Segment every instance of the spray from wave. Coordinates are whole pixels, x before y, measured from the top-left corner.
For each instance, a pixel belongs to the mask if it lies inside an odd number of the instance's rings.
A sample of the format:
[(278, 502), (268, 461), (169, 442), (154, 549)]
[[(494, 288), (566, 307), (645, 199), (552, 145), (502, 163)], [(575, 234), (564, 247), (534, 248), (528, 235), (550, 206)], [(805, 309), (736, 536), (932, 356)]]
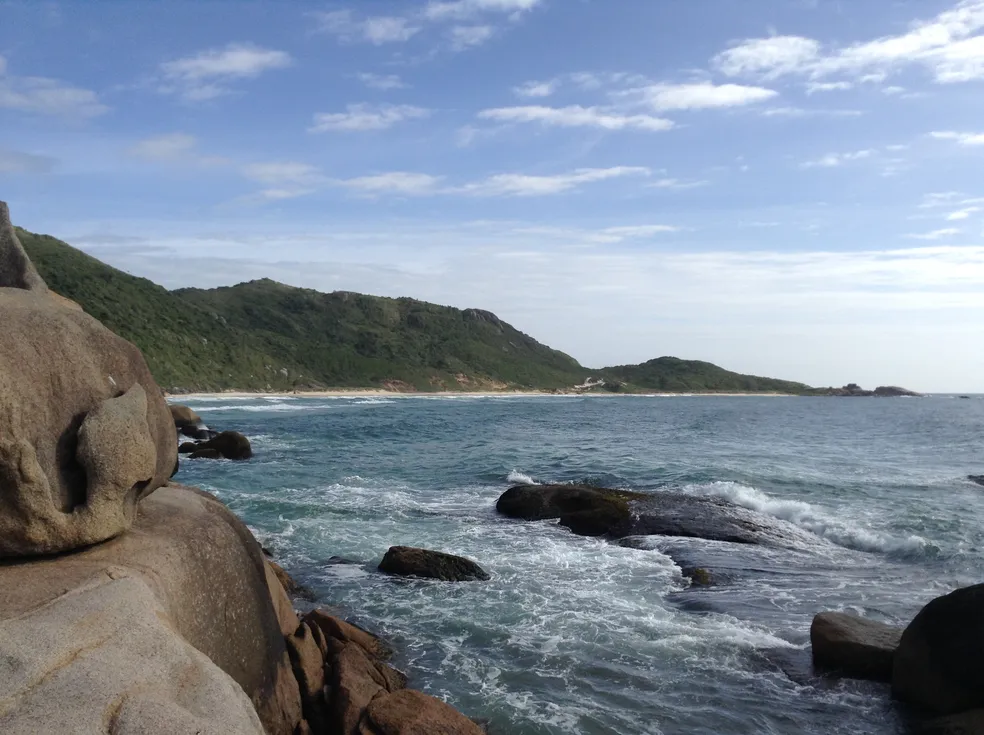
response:
[(811, 504), (801, 501), (777, 499), (755, 488), (733, 482), (714, 482), (709, 484), (689, 485), (682, 489), (687, 493), (720, 497), (740, 506), (793, 523), (840, 546), (858, 551), (906, 555), (922, 555), (940, 550), (928, 540), (915, 534), (902, 538), (867, 528), (852, 521), (831, 516)]
[(509, 483), (516, 484), (536, 485), (540, 484), (529, 475), (514, 469), (508, 473), (506, 478)]

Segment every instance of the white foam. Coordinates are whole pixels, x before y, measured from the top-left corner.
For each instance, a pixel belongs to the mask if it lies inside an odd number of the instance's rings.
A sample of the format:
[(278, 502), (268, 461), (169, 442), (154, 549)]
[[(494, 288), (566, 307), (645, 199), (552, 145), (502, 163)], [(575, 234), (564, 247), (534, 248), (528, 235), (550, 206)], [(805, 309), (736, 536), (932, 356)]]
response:
[(529, 475), (518, 470), (514, 469), (508, 473), (506, 478), (509, 483), (518, 484), (536, 485), (540, 484)]
[(930, 541), (915, 534), (902, 538), (867, 528), (853, 521), (834, 517), (813, 505), (802, 501), (777, 499), (755, 488), (733, 482), (715, 482), (701, 485), (690, 485), (683, 488), (684, 492), (721, 497), (737, 505), (793, 523), (838, 545), (859, 551), (893, 553), (919, 553), (935, 547)]

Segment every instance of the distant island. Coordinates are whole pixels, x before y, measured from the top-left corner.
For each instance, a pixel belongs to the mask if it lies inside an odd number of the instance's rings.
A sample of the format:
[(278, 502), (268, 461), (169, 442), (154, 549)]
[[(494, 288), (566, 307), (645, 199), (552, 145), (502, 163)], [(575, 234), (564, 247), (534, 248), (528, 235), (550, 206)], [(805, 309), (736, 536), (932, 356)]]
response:
[(50, 236), (36, 234), (17, 228), (18, 238), (48, 285), (141, 349), (158, 384), (171, 393), (229, 391), (306, 391), (370, 388), (399, 392), (476, 391), (543, 391), (573, 393), (757, 393), (800, 395), (894, 395), (909, 395), (904, 389), (882, 388), (866, 393), (852, 384), (843, 388), (813, 388), (802, 383), (734, 373), (707, 362), (662, 357), (639, 364), (589, 370), (570, 356), (542, 344), (487, 311), (442, 306), (407, 298), (387, 298), (348, 292), (323, 293), (262, 279), (224, 288), (167, 290), (149, 280), (128, 275)]

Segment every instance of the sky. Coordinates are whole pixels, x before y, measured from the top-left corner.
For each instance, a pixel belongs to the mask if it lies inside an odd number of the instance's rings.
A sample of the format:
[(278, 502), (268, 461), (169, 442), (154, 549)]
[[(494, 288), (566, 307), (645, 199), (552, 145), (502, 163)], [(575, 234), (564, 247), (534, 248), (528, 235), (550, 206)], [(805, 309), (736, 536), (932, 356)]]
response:
[(984, 0), (367, 0), (330, 3), (100, 0), (0, 2), (0, 200), (8, 201), (15, 224), (59, 237), (114, 266), (170, 287), (227, 285), (263, 277), (324, 291), (345, 290), (486, 309), (590, 367), (634, 363), (664, 355), (715, 362), (729, 369), (823, 385), (901, 385), (921, 391), (984, 392)]

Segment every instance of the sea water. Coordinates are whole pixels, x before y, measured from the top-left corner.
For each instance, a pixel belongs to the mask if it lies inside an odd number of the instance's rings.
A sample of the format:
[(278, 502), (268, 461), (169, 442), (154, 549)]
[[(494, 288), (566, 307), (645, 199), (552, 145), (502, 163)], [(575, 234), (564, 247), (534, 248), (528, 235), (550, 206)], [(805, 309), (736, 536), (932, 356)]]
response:
[[(815, 612), (840, 609), (904, 626), (926, 602), (957, 587), (984, 581), (984, 488), (967, 481), (967, 475), (984, 473), (984, 399), (936, 396), (912, 399), (740, 397), (270, 397), (189, 399), (210, 427), (239, 430), (251, 438), (256, 456), (249, 463), (184, 459), (177, 480), (213, 491), (242, 517), (280, 562), (327, 605), (393, 642), (412, 686), (442, 698), (502, 735), (730, 733), (905, 733), (908, 714), (891, 700), (885, 684), (815, 679), (809, 667), (808, 630)], [(528, 523), (498, 517), (494, 502), (512, 483), (585, 481), (646, 492), (676, 491), (721, 497), (808, 531), (789, 549), (662, 537), (633, 538), (624, 544), (573, 535), (552, 521)], [(392, 545), (419, 546), (471, 557), (492, 574), (492, 581), (457, 584), (392, 578), (375, 571), (383, 553)], [(697, 589), (680, 572), (686, 566), (706, 567), (719, 584)]]

